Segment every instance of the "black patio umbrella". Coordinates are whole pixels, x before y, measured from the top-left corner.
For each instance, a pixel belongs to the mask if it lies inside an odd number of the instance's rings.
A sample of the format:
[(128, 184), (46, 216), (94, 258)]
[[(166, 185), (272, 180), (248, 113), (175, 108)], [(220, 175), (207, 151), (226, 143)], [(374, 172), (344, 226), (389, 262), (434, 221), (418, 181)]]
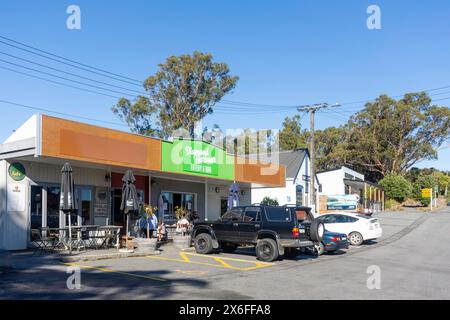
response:
[(136, 180), (131, 170), (127, 170), (122, 179), (123, 183), (122, 190), (122, 196), (120, 210), (124, 212), (127, 216), (126, 227), (126, 235), (128, 240), (129, 225), (128, 227), (129, 221), (129, 217), (130, 213), (135, 212), (139, 210), (139, 204), (138, 197), (136, 189), (135, 184), (134, 184)]
[(77, 202), (75, 198), (74, 190), (73, 171), (69, 163), (66, 162), (62, 168), (61, 172), (62, 172), (61, 184), (60, 191), (60, 209), (64, 214), (68, 214), (69, 220), (69, 242), (70, 252), (72, 251), (71, 228), (71, 214), (78, 211), (78, 207)]

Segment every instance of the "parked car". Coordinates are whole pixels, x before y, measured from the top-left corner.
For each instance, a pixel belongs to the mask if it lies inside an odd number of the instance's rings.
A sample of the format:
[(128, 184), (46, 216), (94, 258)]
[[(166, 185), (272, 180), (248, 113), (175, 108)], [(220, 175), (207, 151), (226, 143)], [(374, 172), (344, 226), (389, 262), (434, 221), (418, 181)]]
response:
[(348, 249), (349, 245), (348, 239), (346, 234), (327, 231), (325, 231), (321, 242), (316, 246), (317, 254), (320, 255), (324, 254), (326, 252), (333, 253), (343, 249)]
[(225, 252), (233, 252), (238, 246), (251, 245), (256, 247), (256, 255), (259, 260), (266, 261), (274, 261), (280, 256), (294, 257), (300, 253), (300, 248), (307, 247), (313, 247), (315, 242), (321, 242), (325, 228), (323, 223), (318, 220), (308, 221), (297, 218), (297, 210), (302, 219), (309, 208), (298, 210), (294, 207), (269, 206), (261, 205), (235, 207), (228, 211), (218, 220), (214, 222), (202, 222), (194, 224), (193, 233), (194, 245), (197, 253), (208, 254), (220, 248)]
[(360, 214), (343, 212), (335, 212), (322, 215), (316, 218), (324, 223), (327, 231), (342, 233), (348, 236), (349, 244), (357, 246), (361, 245), (364, 241), (376, 239), (382, 237), (382, 229), (378, 220), (378, 219), (365, 216)]

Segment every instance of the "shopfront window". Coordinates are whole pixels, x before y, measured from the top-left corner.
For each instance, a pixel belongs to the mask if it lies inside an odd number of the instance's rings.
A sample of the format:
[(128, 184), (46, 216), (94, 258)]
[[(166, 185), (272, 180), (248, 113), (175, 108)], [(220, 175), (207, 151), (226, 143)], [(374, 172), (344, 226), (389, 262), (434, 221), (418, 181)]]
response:
[(41, 227), (42, 227), (42, 217), (43, 213), (42, 200), (42, 187), (38, 186), (31, 186), (31, 229), (37, 229)]
[(92, 214), (92, 188), (81, 188), (80, 193), (80, 203), (79, 208), (81, 212), (82, 225), (86, 225), (93, 224)]
[(60, 191), (60, 187), (58, 186), (50, 186), (52, 187), (47, 187), (47, 226), (51, 228), (59, 228), (60, 224), (59, 223), (59, 217), (60, 217), (59, 213)]
[(296, 205), (303, 205), (303, 196), (304, 198), (303, 186), (301, 185), (297, 185), (296, 188)]
[(175, 221), (176, 217), (175, 212), (177, 207), (182, 207), (186, 209), (192, 213), (195, 209), (194, 202), (195, 196), (194, 194), (184, 193), (166, 192), (162, 192), (162, 196), (164, 204), (164, 219), (169, 221), (171, 220)]

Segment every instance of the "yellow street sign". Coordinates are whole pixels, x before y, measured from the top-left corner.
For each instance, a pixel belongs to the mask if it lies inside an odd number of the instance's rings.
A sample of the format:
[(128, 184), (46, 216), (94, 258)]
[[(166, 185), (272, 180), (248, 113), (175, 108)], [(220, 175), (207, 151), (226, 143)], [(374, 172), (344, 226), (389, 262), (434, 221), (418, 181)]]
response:
[(422, 194), (422, 197), (425, 198), (430, 198), (432, 193), (432, 189), (430, 188), (425, 188), (421, 190)]

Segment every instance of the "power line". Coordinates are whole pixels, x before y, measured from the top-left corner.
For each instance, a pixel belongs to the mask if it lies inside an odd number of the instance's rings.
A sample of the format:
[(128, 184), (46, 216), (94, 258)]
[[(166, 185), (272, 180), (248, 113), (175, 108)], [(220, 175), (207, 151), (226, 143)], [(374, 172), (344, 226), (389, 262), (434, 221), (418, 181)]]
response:
[(83, 91), (92, 93), (105, 96), (111, 97), (116, 99), (120, 99), (120, 97), (119, 96), (115, 96), (108, 94), (88, 89), (70, 85), (65, 83), (48, 79), (34, 75), (16, 70), (12, 69), (2, 66), (0, 66), (0, 68), (8, 71), (34, 78), (48, 82), (71, 88), (77, 89)]
[[(138, 86), (142, 85), (143, 81), (119, 74), (70, 59), (35, 47), (13, 39), (0, 35), (0, 38), (44, 54), (37, 53), (0, 40), (1, 43), (26, 52), (70, 66), (76, 68), (89, 72), (91, 72), (101, 76), (113, 79), (117, 81), (121, 81)], [(222, 99), (221, 103), (229, 105), (240, 106), (242, 110), (251, 110), (254, 108), (276, 108), (280, 110), (286, 108), (286, 110), (295, 109), (299, 106), (291, 105), (265, 104), (248, 102), (237, 101)], [(345, 102), (340, 105), (346, 107), (355, 104), (361, 104), (373, 101), (375, 99), (369, 99), (367, 100)], [(450, 88), (450, 86), (443, 86), (441, 87), (428, 89), (419, 91), (430, 92)], [(139, 92), (131, 89), (123, 89), (137, 93)], [(404, 95), (391, 96), (394, 98), (402, 97)], [(57, 60), (48, 56), (50, 56), (58, 58)], [(114, 86), (114, 85), (103, 83), (109, 86)], [(99, 72), (92, 71), (94, 70), (99, 71)], [(95, 80), (89, 79), (92, 81), (97, 81)], [(64, 62), (66, 61), (71, 63)], [(115, 77), (108, 76), (110, 75)]]
[(1, 59), (0, 58), (0, 62), (6, 63), (11, 65), (39, 73), (47, 75), (64, 80), (68, 81), (87, 86), (102, 90), (120, 94), (128, 96), (134, 96), (130, 94), (98, 86), (86, 83), (71, 79), (52, 74), (47, 72), (28, 67), (18, 64)]
[(120, 89), (127, 90), (131, 92), (137, 93), (143, 95), (148, 93), (140, 91), (139, 91), (127, 88), (121, 86), (117, 86), (109, 83), (97, 80), (87, 77), (76, 74), (52, 67), (36, 62), (26, 59), (13, 55), (0, 51), (0, 54), (19, 60), (45, 68), (59, 72), (65, 74), (73, 76), (90, 81), (106, 85)]
[(69, 117), (76, 118), (103, 123), (111, 125), (122, 126), (128, 126), (122, 123), (118, 123), (101, 120), (96, 119), (78, 115), (60, 112), (53, 110), (45, 108), (26, 105), (19, 103), (11, 101), (0, 99), (0, 103), (2, 103), (12, 105), (19, 107), (38, 111), (51, 113)]
[(49, 52), (26, 44), (0, 35), (0, 38), (4, 39), (9, 41), (20, 45), (48, 55), (53, 56), (66, 61), (73, 63), (102, 72), (108, 74), (140, 83), (142, 83), (141, 80), (134, 79), (129, 77), (118, 74), (102, 69), (85, 64), (74, 60), (69, 59), (59, 55), (54, 54)]
[[(85, 68), (69, 63), (52, 58), (39, 53), (16, 46), (0, 40), (0, 43), (2, 43), (11, 47), (39, 56), (68, 66), (79, 69), (99, 75), (105, 77), (113, 79), (117, 81), (120, 81), (135, 85), (140, 85), (138, 83), (134, 83), (130, 81), (125, 80), (107, 75)], [(72, 61), (72, 60), (64, 58), (63, 59), (65, 60)], [(54, 54), (49, 53), (47, 54), (55, 56)], [(96, 70), (99, 68), (97, 68), (91, 67)], [(75, 62), (76, 63), (82, 65), (84, 65), (83, 64)], [(43, 50), (35, 49), (41, 51)], [(106, 72), (112, 74), (114, 73)]]

